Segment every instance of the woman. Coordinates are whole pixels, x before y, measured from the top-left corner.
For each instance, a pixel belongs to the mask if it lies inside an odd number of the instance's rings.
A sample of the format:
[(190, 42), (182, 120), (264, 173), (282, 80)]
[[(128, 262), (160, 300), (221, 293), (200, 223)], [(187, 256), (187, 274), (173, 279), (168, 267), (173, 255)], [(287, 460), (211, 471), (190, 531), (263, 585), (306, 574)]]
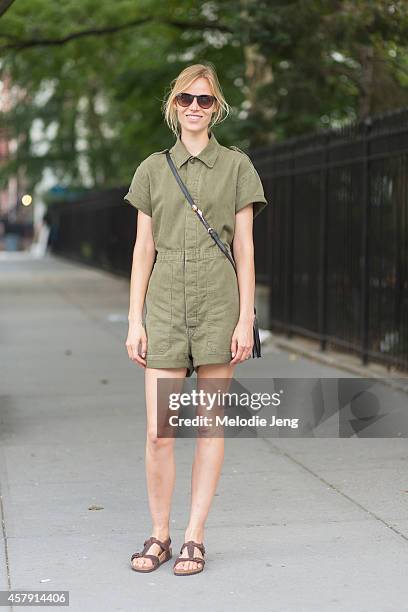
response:
[[(172, 83), (171, 90), (163, 105), (165, 120), (177, 139), (169, 152), (181, 178), (209, 224), (214, 228), (235, 259), (237, 274), (226, 256), (213, 241), (185, 198), (168, 164), (164, 150), (153, 153), (138, 166), (125, 199), (138, 209), (137, 235), (134, 249), (130, 292), (129, 329), (126, 345), (129, 358), (145, 369), (147, 417), (146, 466), (148, 496), (153, 526), (152, 535), (145, 541), (144, 550), (131, 556), (131, 567), (138, 572), (153, 571), (172, 557), (169, 523), (171, 500), (175, 481), (174, 438), (160, 438), (157, 434), (157, 378), (171, 378), (181, 382), (196, 370), (198, 382), (211, 378), (231, 379), (235, 366), (252, 355), (255, 285), (254, 252), (252, 233), (253, 219), (267, 204), (260, 178), (248, 156), (236, 147), (225, 147), (217, 141), (211, 128), (226, 117), (229, 111), (212, 64), (195, 64), (184, 69)], [(190, 517), (180, 555), (172, 567), (175, 575), (197, 574), (204, 569), (204, 526), (217, 485), (224, 456), (224, 438), (198, 437), (192, 472), (192, 493)], [(142, 313), (146, 301), (145, 328)]]

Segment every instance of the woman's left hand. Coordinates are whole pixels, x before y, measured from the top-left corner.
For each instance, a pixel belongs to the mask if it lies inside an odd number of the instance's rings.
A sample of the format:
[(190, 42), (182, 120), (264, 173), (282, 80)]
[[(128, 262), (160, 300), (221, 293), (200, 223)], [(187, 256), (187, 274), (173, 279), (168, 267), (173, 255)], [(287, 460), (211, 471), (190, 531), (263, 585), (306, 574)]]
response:
[(231, 366), (237, 363), (242, 362), (251, 357), (253, 345), (253, 329), (254, 317), (244, 320), (239, 319), (239, 320), (233, 334), (231, 342), (231, 351), (233, 359), (229, 362)]

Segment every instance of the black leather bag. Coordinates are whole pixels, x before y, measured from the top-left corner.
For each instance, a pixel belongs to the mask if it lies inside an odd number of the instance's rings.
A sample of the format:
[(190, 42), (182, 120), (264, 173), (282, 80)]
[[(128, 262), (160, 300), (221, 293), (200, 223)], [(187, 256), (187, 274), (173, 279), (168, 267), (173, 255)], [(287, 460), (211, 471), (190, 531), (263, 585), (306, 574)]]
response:
[[(236, 273), (236, 268), (235, 263), (224, 243), (220, 239), (216, 231), (210, 227), (208, 223), (204, 217), (202, 212), (196, 205), (180, 176), (179, 175), (168, 150), (166, 150), (166, 157), (169, 165), (182, 191), (186, 197), (191, 207), (205, 227), (208, 233), (232, 264)], [(261, 357), (261, 347), (258, 324), (255, 305), (254, 308), (253, 339), (252, 357), (257, 358)]]

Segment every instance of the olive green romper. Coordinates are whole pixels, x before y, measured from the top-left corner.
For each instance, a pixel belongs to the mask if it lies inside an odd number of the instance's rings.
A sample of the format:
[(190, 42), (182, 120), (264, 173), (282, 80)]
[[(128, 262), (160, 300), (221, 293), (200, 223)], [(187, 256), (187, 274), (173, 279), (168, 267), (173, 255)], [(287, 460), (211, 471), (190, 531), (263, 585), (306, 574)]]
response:
[[(200, 364), (228, 363), (231, 359), (231, 338), (239, 318), (239, 292), (236, 274), (231, 263), (215, 243), (187, 201), (170, 169), (164, 150), (153, 153), (140, 163), (135, 172), (128, 192), (123, 199), (152, 218), (152, 231), (157, 253), (146, 293), (144, 322), (147, 338), (146, 366), (153, 368), (170, 368), (187, 367), (189, 377)], [(210, 130), (207, 146), (196, 156), (191, 155), (179, 137), (170, 150), (171, 156), (181, 177), (195, 202), (231, 253), (231, 244), (234, 236), (235, 214), (252, 202), (255, 218), (267, 204), (261, 180), (249, 157), (241, 149), (221, 145)]]

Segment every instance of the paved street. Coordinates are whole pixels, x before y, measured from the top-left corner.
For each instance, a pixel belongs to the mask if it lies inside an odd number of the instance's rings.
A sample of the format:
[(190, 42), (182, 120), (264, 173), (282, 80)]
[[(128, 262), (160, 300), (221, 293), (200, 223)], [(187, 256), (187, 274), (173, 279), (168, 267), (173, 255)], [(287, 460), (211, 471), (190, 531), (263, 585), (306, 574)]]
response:
[[(0, 258), (1, 368), (0, 429), (0, 481), (2, 522), (2, 543), (0, 547), (0, 580), (2, 589), (69, 590), (71, 611), (167, 611), (184, 610), (296, 612), (356, 611), (384, 612), (407, 609), (408, 515), (408, 448), (406, 439), (311, 439), (227, 439), (223, 472), (205, 532), (206, 564), (203, 574), (181, 579), (172, 575), (171, 562), (146, 576), (130, 570), (130, 553), (140, 550), (151, 529), (144, 471), (145, 420), (144, 373), (128, 360), (125, 345), (129, 285), (126, 279), (50, 256), (38, 260), (17, 252)], [(261, 360), (251, 360), (237, 368), (237, 375), (251, 377), (348, 377), (352, 374), (272, 346)], [(194, 439), (177, 439), (177, 472), (171, 527), (174, 554), (179, 552), (188, 516), (190, 475)]]

